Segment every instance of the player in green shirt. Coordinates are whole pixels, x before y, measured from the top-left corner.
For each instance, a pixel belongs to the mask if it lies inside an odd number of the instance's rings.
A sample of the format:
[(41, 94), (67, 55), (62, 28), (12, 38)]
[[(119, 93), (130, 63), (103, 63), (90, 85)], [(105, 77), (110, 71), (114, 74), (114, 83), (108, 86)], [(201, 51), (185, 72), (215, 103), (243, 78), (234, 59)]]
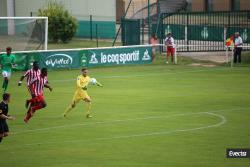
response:
[(15, 59), (16, 59), (14, 54), (11, 54), (12, 50), (12, 48), (11, 47), (7, 47), (6, 50), (6, 54), (1, 55), (0, 60), (1, 67), (2, 71), (2, 76), (3, 74), (4, 79), (2, 87), (4, 90), (4, 92), (6, 92), (8, 85), (9, 80), (11, 75), (12, 67), (15, 66)]

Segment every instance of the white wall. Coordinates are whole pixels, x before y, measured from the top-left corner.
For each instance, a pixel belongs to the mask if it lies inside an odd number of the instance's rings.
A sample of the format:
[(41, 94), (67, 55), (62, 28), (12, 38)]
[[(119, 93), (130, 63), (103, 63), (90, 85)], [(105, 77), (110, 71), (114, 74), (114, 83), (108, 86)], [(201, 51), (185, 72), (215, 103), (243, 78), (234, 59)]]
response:
[[(93, 15), (93, 19), (97, 21), (115, 21), (116, 19), (116, 0), (57, 0), (55, 1), (62, 2), (68, 11), (73, 15), (82, 20), (87, 20), (89, 19), (89, 15)], [(30, 16), (30, 12), (34, 12), (34, 15), (38, 10), (38, 9), (43, 7), (47, 5), (48, 0), (15, 0), (15, 12), (16, 16)]]
[(0, 0), (0, 17), (6, 17), (7, 15), (7, 0)]

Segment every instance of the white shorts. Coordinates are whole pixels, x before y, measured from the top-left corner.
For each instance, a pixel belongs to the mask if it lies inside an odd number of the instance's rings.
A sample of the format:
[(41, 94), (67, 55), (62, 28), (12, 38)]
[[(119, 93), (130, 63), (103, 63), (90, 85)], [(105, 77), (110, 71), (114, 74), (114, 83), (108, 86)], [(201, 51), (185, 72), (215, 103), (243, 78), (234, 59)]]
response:
[(2, 71), (2, 75), (5, 79), (5, 77), (10, 78), (11, 76), (11, 72), (6, 71)]

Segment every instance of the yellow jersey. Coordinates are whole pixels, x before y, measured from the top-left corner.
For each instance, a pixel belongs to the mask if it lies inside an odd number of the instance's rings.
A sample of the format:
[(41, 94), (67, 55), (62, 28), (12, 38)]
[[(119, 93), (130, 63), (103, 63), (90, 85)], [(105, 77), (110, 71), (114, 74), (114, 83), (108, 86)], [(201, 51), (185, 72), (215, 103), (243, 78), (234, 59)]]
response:
[(90, 77), (88, 76), (84, 77), (83, 75), (79, 75), (77, 78), (77, 86), (76, 90), (79, 91), (87, 91), (87, 87), (90, 81)]

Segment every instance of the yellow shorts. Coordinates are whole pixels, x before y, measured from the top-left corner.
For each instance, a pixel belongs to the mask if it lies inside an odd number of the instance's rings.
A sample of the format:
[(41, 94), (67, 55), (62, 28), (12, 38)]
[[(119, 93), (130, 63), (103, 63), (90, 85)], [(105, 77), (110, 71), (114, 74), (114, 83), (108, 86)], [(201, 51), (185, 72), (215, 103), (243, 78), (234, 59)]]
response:
[(91, 99), (87, 93), (87, 91), (76, 91), (73, 98), (72, 103), (77, 103), (81, 100), (87, 99)]

